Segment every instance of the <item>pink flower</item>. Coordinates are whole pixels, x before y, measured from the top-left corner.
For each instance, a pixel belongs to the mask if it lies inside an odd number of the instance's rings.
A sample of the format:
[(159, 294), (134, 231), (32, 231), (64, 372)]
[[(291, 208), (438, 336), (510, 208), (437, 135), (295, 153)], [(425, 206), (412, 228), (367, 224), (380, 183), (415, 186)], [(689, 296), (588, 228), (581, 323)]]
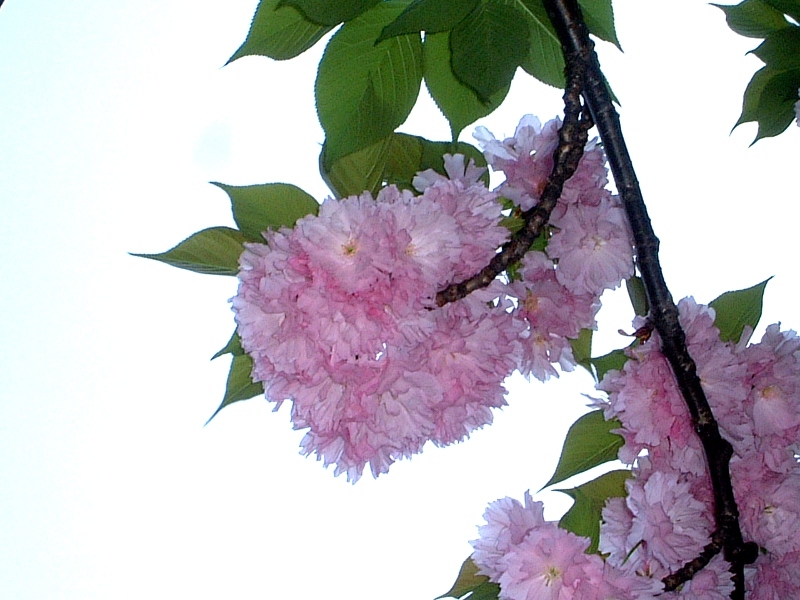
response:
[(592, 571), (602, 570), (602, 560), (596, 555), (591, 557), (585, 554), (590, 539), (579, 537), (558, 527), (555, 523), (546, 523), (529, 532), (520, 543), (512, 547), (499, 563), (505, 569), (498, 581), (501, 587), (501, 596), (510, 600), (566, 600), (579, 597), (575, 593), (582, 579), (589, 577)]
[(557, 275), (559, 282), (576, 294), (595, 294), (599, 296), (604, 290), (616, 288), (621, 281), (633, 275), (633, 254), (630, 234), (625, 215), (616, 197), (606, 196), (596, 205), (573, 204), (555, 224), (561, 229), (552, 237), (547, 247), (548, 256), (558, 261)]
[(506, 497), (490, 504), (483, 515), (487, 523), (479, 528), (480, 538), (471, 542), (474, 549), (472, 557), (479, 569), (479, 573), (488, 576), (494, 581), (498, 581), (504, 570), (499, 563), (509, 551), (521, 543), (528, 533), (545, 523), (543, 515), (543, 504), (532, 500), (530, 493), (526, 491), (524, 507), (518, 500)]
[(294, 427), (308, 430), (301, 447), (355, 482), (368, 463), (374, 476), (386, 472), (394, 461), (419, 452), (428, 440), (443, 446), (492, 421), (491, 409), (505, 404), (503, 381), (518, 364), (520, 327), (513, 319), (502, 289), (495, 287), (441, 309), (432, 309), (437, 290), (488, 261), (509, 232), (497, 224), (503, 215), (494, 195), (476, 180), (480, 174), (472, 165), (464, 167), (463, 157), (449, 157), (444, 161), (455, 180), (435, 176), (419, 197), (389, 186), (374, 201), (369, 193), (340, 200), (325, 200), (318, 215), (300, 219), (293, 230), (265, 233), (267, 245), (249, 244), (241, 257), (240, 288), (232, 302), (243, 348), (254, 360), (252, 379), (264, 382), (267, 398), (278, 404), (290, 399)]

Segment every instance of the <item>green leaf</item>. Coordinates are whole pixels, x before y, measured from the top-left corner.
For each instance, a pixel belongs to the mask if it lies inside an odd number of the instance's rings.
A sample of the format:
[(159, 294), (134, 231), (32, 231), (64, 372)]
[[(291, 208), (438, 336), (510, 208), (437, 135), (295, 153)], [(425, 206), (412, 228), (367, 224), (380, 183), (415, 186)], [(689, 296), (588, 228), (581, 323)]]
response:
[(790, 26), (772, 33), (752, 52), (772, 69), (781, 71), (800, 68), (800, 27)]
[(211, 360), (218, 358), (226, 354), (232, 354), (235, 356), (243, 355), (245, 353), (241, 345), (241, 341), (237, 331), (234, 332), (225, 346), (214, 355)]
[[(454, 144), (451, 142), (431, 141), (414, 135), (422, 146), (422, 152), (421, 159), (418, 171), (423, 171), (428, 169), (432, 169), (442, 175), (446, 176), (444, 164), (444, 154), (463, 154), (465, 157), (465, 165), (472, 159), (477, 167), (486, 167), (487, 164), (484, 156), (480, 150), (470, 144), (463, 142), (458, 142)], [(488, 188), (489, 183), (489, 174), (487, 169), (482, 176), (481, 179)]]
[(516, 70), (528, 53), (530, 42), (530, 31), (521, 12), (513, 7), (497, 3), (481, 4), (456, 26), (450, 32), (451, 63), (453, 72), (459, 81), (473, 90), (483, 102), (489, 103), (494, 95), (510, 84)]
[(732, 30), (738, 34), (747, 37), (764, 38), (771, 33), (789, 25), (782, 11), (777, 10), (762, 0), (745, 0), (736, 6), (728, 6), (713, 4), (725, 13), (727, 23)]
[(444, 3), (440, 0), (414, 0), (393, 22), (386, 26), (377, 41), (398, 35), (424, 31), (429, 34), (448, 31), (460, 22), (479, 4), (480, 0), (448, 0)]
[[(328, 166), (324, 147), (320, 160), (320, 167), (323, 178), (335, 194), (340, 197), (359, 194), (366, 190), (376, 194), (384, 185), (393, 184), (404, 189), (411, 189), (414, 176), (421, 171), (432, 169), (445, 176), (443, 155), (447, 153), (465, 155), (466, 160), (473, 159), (477, 166), (486, 167), (486, 162), (481, 152), (472, 145), (462, 142), (455, 143), (430, 141), (422, 137), (395, 133), (373, 145), (342, 158)], [(488, 171), (481, 177), (488, 186)]]
[(613, 10), (611, 0), (578, 0), (587, 26), (592, 34), (605, 41), (611, 42), (621, 50), (615, 31)]
[(562, 49), (557, 35), (551, 23), (541, 0), (515, 0), (514, 5), (522, 8), (530, 34), (530, 42), (527, 54), (521, 64), (522, 68), (532, 76), (549, 85), (562, 89), (566, 86), (564, 73), (565, 65)]
[(349, 154), (330, 164), (326, 159), (326, 148), (324, 144), (320, 157), (319, 163), (321, 176), (336, 197), (342, 198), (354, 195), (358, 195), (365, 191), (370, 191), (374, 196), (383, 185), (385, 168), (392, 142), (392, 136), (387, 136), (381, 140), (356, 152)]
[(342, 157), (376, 143), (393, 132), (395, 128), (404, 122), (416, 102), (422, 78), (422, 46), (419, 34), (398, 36), (376, 44), (376, 40), (384, 26), (396, 18), (405, 6), (404, 2), (384, 1), (370, 11), (347, 23), (332, 37), (319, 64), (315, 92), (318, 115), (326, 136), (326, 160), (331, 164)]
[(798, 100), (798, 88), (800, 88), (800, 68), (788, 71), (778, 71), (767, 66), (756, 72), (745, 90), (742, 113), (734, 128), (743, 123), (757, 121), (758, 125), (758, 133), (753, 143), (764, 137), (773, 137), (784, 131), (795, 119), (794, 105)]
[(612, 351), (605, 355), (591, 359), (592, 364), (595, 368), (597, 381), (601, 381), (608, 371), (615, 370), (622, 370), (628, 358), (623, 349), (618, 349)]
[(245, 56), (256, 55), (266, 56), (278, 60), (285, 60), (295, 57), (311, 47), (332, 28), (309, 22), (303, 15), (293, 8), (287, 6), (279, 7), (279, 0), (261, 0), (256, 10), (250, 29), (244, 42), (225, 64), (230, 63)]
[(227, 193), (231, 201), (234, 220), (241, 231), (249, 240), (263, 242), (262, 232), (271, 229), (277, 229), (282, 226), (293, 227), (297, 220), (310, 214), (317, 214), (319, 205), (314, 198), (296, 186), (284, 183), (274, 183), (245, 186), (233, 186), (216, 182), (211, 183)]
[(379, 0), (280, 0), (280, 6), (285, 5), (295, 7), (309, 20), (324, 26), (334, 26), (355, 18), (367, 11), (381, 1)]
[(626, 497), (625, 480), (631, 476), (630, 470), (615, 470), (604, 474), (595, 479), (575, 488), (555, 490), (570, 496), (574, 500), (574, 504), (561, 519), (559, 523), (560, 527), (577, 535), (590, 538), (592, 541), (586, 552), (590, 554), (595, 553), (598, 549), (603, 506), (610, 497)]
[(596, 410), (583, 415), (572, 425), (568, 431), (556, 469), (553, 475), (542, 489), (586, 471), (594, 467), (616, 459), (618, 451), (622, 446), (625, 440), (619, 435), (610, 431), (622, 427), (618, 420), (606, 421), (601, 410)]
[(593, 333), (593, 330), (589, 329), (581, 329), (578, 339), (571, 339), (570, 342), (572, 349), (574, 358), (577, 364), (582, 366), (592, 374), (591, 361), (591, 349)]
[(168, 251), (157, 254), (144, 254), (130, 253), (134, 256), (160, 261), (176, 267), (204, 274), (225, 275), (237, 276), (238, 270), (238, 258), (244, 250), (245, 236), (238, 230), (226, 227), (213, 227), (195, 233)]
[(766, 285), (771, 278), (747, 289), (725, 292), (708, 305), (714, 309), (716, 314), (714, 324), (719, 329), (721, 340), (725, 342), (730, 341), (737, 343), (740, 339), (745, 326), (755, 329), (761, 317), (763, 304), (763, 296)]
[(768, 4), (777, 10), (789, 16), (796, 21), (800, 23), (800, 1), (796, 0), (765, 0)]
[(642, 278), (638, 276), (633, 276), (626, 280), (626, 288), (634, 311), (637, 316), (646, 316), (649, 312), (649, 304)]
[(477, 574), (478, 569), (471, 557), (466, 559), (462, 565), (456, 581), (453, 585), (450, 590), (435, 599), (439, 600), (443, 598), (461, 598), (469, 594), (469, 600), (496, 600), (499, 593), (499, 585), (490, 582), (488, 577)]
[(253, 362), (250, 356), (246, 354), (234, 355), (231, 365), (227, 380), (225, 394), (222, 402), (206, 423), (206, 425), (225, 407), (236, 402), (252, 398), (259, 395), (264, 394), (263, 384), (259, 382), (252, 382), (251, 375)]
[(450, 124), (452, 139), (456, 140), (463, 129), (477, 120), (493, 112), (504, 101), (510, 86), (505, 86), (493, 94), (486, 103), (480, 100), (473, 90), (460, 82), (453, 72), (451, 66), (450, 36), (449, 32), (435, 34), (426, 34), (423, 46), (423, 71), (426, 85), (431, 96)]

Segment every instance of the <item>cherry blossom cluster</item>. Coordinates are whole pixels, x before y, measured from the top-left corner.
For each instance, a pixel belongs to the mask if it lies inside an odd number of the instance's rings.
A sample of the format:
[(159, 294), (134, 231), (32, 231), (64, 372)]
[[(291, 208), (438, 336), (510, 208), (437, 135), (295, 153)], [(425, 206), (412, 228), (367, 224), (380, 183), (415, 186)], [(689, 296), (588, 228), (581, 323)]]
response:
[(435, 305), (437, 291), (469, 278), (486, 266), (510, 234), (500, 223), (505, 216), (500, 194), (514, 199), (523, 208), (534, 205), (550, 171), (560, 122), (552, 121), (543, 129), (534, 118), (524, 118), (515, 137), (500, 143), (483, 132), (488, 160), (508, 177), (499, 190), (489, 191), (480, 179), (483, 171), (460, 155), (444, 157), (447, 178), (431, 170), (417, 174), (413, 182), (418, 194), (388, 185), (373, 198), (371, 194), (324, 201), (318, 215), (301, 218), (292, 229), (265, 232), (266, 244), (248, 244), (240, 259), (240, 289), (232, 301), (242, 346), (254, 362), (252, 379), (264, 383), (267, 398), (278, 404), (290, 399), (293, 427), (308, 430), (300, 446), (355, 482), (368, 463), (374, 476), (386, 472), (393, 461), (419, 452), (427, 441), (443, 446), (465, 438), (471, 431), (492, 422), (492, 409), (505, 405), (503, 381), (516, 369), (543, 380), (556, 373), (554, 363), (571, 370), (575, 363), (569, 342), (584, 328), (594, 328), (600, 293), (633, 273), (631, 239), (617, 199), (607, 189), (605, 159), (601, 150), (592, 142), (553, 215), (553, 229), (544, 252), (530, 252), (519, 271), (522, 279), (511, 282), (497, 278), (489, 287), (440, 308)]
[(243, 349), (254, 359), (253, 380), (264, 382), (267, 398), (279, 404), (290, 398), (293, 427), (308, 430), (301, 444), (305, 454), (313, 453), (355, 482), (368, 463), (374, 476), (387, 471), (392, 461), (419, 452), (428, 439), (441, 446), (462, 439), (472, 430), (492, 421), (491, 408), (505, 404), (503, 380), (516, 368), (520, 329), (509, 314), (510, 301), (491, 288), (450, 306), (434, 310), (435, 293), (450, 282), (467, 277), (487, 264), (509, 232), (498, 224), (503, 216), (496, 195), (478, 181), (483, 171), (465, 163), (462, 155), (445, 159), (449, 179), (428, 171), (415, 180), (424, 193), (418, 195), (389, 186), (374, 198), (368, 193), (340, 200), (328, 199), (321, 205), (319, 215), (300, 219), (293, 229), (265, 232), (266, 244), (249, 244), (240, 259), (240, 288), (232, 301)]
[(533, 502), (530, 494), (526, 492), (524, 505), (511, 498), (500, 499), (490, 504), (484, 515), (487, 523), (479, 528), (480, 538), (472, 542), (474, 549), (472, 559), (479, 568), (479, 572), (500, 585), (500, 600), (617, 600), (653, 600), (663, 587), (659, 581), (618, 567), (596, 554), (586, 554), (591, 541), (560, 528), (557, 523), (544, 520), (542, 502)]
[[(501, 585), (503, 599), (650, 598), (653, 589), (637, 588), (643, 577), (656, 584), (697, 557), (710, 541), (714, 526), (712, 493), (702, 449), (669, 365), (660, 350), (657, 333), (626, 351), (629, 359), (621, 371), (610, 371), (598, 386), (609, 398), (600, 402), (607, 419), (619, 419), (624, 443), (618, 457), (633, 467), (625, 498), (611, 498), (604, 507), (599, 546), (612, 581), (627, 581), (631, 588), (615, 596), (582, 595), (581, 584), (596, 575), (586, 558), (572, 554), (577, 543), (575, 536), (554, 532), (553, 525), (539, 522), (530, 515), (537, 511), (526, 498), (526, 508), (507, 499), (490, 506), (473, 558), (483, 572)], [(734, 446), (730, 468), (744, 539), (757, 542), (762, 551), (755, 563), (746, 569), (748, 598), (770, 600), (800, 597), (800, 339), (793, 331), (781, 332), (778, 325), (769, 326), (760, 343), (748, 345), (749, 330), (738, 345), (720, 342), (713, 309), (686, 299), (679, 303), (680, 320), (706, 394), (724, 437)], [(717, 554), (706, 567), (678, 590), (658, 596), (665, 599), (725, 600), (733, 589), (727, 563)], [(537, 592), (549, 575), (558, 572), (558, 584), (564, 591)], [(551, 535), (546, 552), (525, 539)], [(517, 565), (527, 560), (534, 566), (521, 570)]]
[[(594, 139), (587, 144), (576, 173), (565, 184), (560, 198), (551, 216), (545, 250), (529, 252), (523, 260), (520, 279), (510, 283), (511, 294), (520, 301), (517, 316), (526, 322), (527, 334), (520, 371), (541, 380), (557, 374), (553, 364), (570, 371), (575, 365), (569, 340), (578, 337), (581, 329), (596, 329), (595, 316), (600, 306), (600, 296), (605, 290), (614, 288), (634, 273), (630, 228), (618, 197), (607, 190), (608, 176), (605, 155)], [(484, 128), (478, 128), (475, 136), (483, 146), (487, 160), (494, 170), (503, 172), (507, 180), (496, 190), (524, 211), (536, 206), (553, 166), (553, 154), (558, 142), (559, 119), (555, 119), (542, 126), (537, 118), (527, 114), (520, 122), (513, 137), (500, 141)]]

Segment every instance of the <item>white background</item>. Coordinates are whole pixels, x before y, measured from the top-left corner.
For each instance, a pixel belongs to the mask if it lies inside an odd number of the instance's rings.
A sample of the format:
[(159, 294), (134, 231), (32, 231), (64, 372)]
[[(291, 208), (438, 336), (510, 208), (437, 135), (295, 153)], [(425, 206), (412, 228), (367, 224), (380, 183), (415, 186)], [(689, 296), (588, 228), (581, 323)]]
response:
[[(199, 228), (233, 224), (226, 195), (207, 181), (240, 185), (278, 181), (295, 183), (321, 199), (328, 193), (315, 169), (322, 137), (313, 108), (314, 69), (323, 45), (286, 64), (252, 56), (221, 69), (247, 32), (256, 1), (192, 2), (185, 0), (7, 0), (0, 11), (0, 599), (27, 599), (270, 598), (432, 599), (450, 587), (489, 500), (540, 488), (552, 472), (567, 427), (584, 409), (592, 380), (581, 372), (544, 385), (515, 384), (506, 409), (467, 442), (444, 449), (428, 447), (423, 454), (393, 466), (389, 475), (352, 485), (297, 453), (302, 432), (291, 431), (286, 407), (275, 414), (263, 399), (237, 403), (203, 426), (222, 398), (229, 358), (208, 362), (234, 329), (228, 299), (235, 293), (235, 279), (197, 275), (126, 254), (164, 251)], [(754, 124), (729, 132), (739, 115), (743, 89), (760, 62), (744, 54), (757, 43), (729, 32), (719, 9), (694, 1), (618, 0), (617, 29), (625, 53), (600, 43), (600, 60), (621, 103), (622, 123), (661, 245), (666, 277), (676, 299), (691, 294), (702, 302), (775, 276), (767, 289), (764, 323), (782, 320), (786, 328), (800, 325), (797, 292), (797, 128), (752, 146)], [(505, 107), (483, 122), (499, 137), (512, 134), (521, 115), (531, 111), (547, 121), (560, 111), (560, 94), (520, 74)], [(448, 127), (422, 89), (420, 104), (402, 130), (445, 140)], [(629, 309), (604, 314), (601, 352), (628, 342), (615, 331), (629, 328)], [(562, 495), (544, 494), (549, 518), (557, 518), (569, 506)]]

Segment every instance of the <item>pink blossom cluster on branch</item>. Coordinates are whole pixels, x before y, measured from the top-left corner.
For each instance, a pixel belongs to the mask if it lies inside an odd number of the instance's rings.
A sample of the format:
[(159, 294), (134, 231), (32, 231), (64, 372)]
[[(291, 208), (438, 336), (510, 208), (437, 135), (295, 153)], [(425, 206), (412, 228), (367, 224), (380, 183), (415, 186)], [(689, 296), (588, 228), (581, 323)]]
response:
[[(627, 497), (609, 499), (603, 511), (599, 548), (605, 557), (603, 567), (614, 582), (628, 581), (625, 593), (609, 596), (584, 595), (581, 586), (597, 576), (587, 559), (571, 552), (580, 539), (531, 516), (541, 512), (527, 497), (525, 507), (506, 498), (490, 506), (473, 557), (481, 572), (502, 586), (501, 599), (650, 598), (654, 588), (638, 587), (643, 577), (659, 587), (661, 580), (697, 557), (710, 542), (714, 527), (712, 492), (702, 450), (656, 333), (648, 340), (627, 350), (629, 359), (621, 371), (610, 371), (597, 387), (608, 393), (607, 401), (598, 401), (608, 419), (619, 418), (624, 444), (618, 457), (633, 467), (633, 476), (626, 481)], [(763, 549), (755, 563), (746, 569), (748, 599), (771, 600), (800, 597), (800, 419), (800, 339), (793, 331), (781, 332), (776, 324), (768, 328), (760, 343), (748, 345), (749, 331), (738, 345), (720, 341), (713, 310), (688, 298), (679, 303), (680, 319), (710, 403), (725, 438), (735, 447), (730, 469), (744, 536)], [(719, 555), (677, 591), (662, 594), (658, 597), (690, 600), (725, 600), (733, 589), (728, 565)], [(558, 584), (559, 592), (551, 584), (547, 591), (538, 591), (547, 579)], [(538, 540), (550, 530), (547, 547)], [(529, 568), (518, 568), (526, 560)], [(633, 325), (644, 326), (641, 318)]]
[[(566, 182), (550, 221), (552, 233), (544, 250), (530, 252), (524, 257), (520, 281), (510, 282), (511, 295), (519, 299), (518, 317), (524, 319), (528, 326), (528, 336), (523, 348), (522, 373), (543, 380), (557, 373), (552, 365), (559, 364), (563, 370), (571, 370), (575, 363), (569, 340), (577, 338), (581, 329), (596, 329), (595, 316), (600, 306), (599, 298), (605, 290), (614, 288), (633, 274), (632, 242), (628, 223), (618, 197), (607, 190), (608, 176), (605, 155), (594, 139), (587, 144), (576, 173)], [(542, 126), (536, 117), (527, 114), (520, 122), (513, 137), (500, 141), (484, 128), (477, 128), (476, 137), (483, 146), (486, 159), (495, 171), (503, 172), (507, 180), (496, 190), (525, 211), (536, 205), (553, 166), (553, 154), (557, 146), (560, 120), (556, 118)]]
[[(499, 224), (504, 217), (500, 194), (512, 197), (523, 206), (533, 205), (551, 169), (559, 123), (555, 120), (542, 129), (534, 118), (525, 118), (513, 138), (500, 143), (486, 137), (488, 158), (508, 179), (499, 191), (489, 191), (479, 179), (483, 172), (460, 155), (444, 157), (448, 178), (429, 170), (414, 177), (417, 194), (388, 186), (377, 193), (324, 201), (317, 216), (304, 217), (291, 229), (265, 232), (266, 244), (248, 244), (240, 259), (240, 289), (232, 301), (242, 346), (254, 362), (252, 378), (264, 383), (267, 398), (279, 405), (286, 399), (292, 401), (291, 416), (295, 429), (308, 429), (301, 447), (355, 482), (368, 463), (374, 476), (386, 472), (393, 461), (420, 452), (427, 440), (443, 446), (463, 439), (473, 430), (492, 422), (492, 409), (505, 405), (503, 381), (516, 369), (541, 379), (557, 374), (553, 363), (570, 370), (574, 365), (569, 339), (578, 337), (581, 328), (594, 328), (600, 294), (634, 272), (630, 236), (616, 197), (608, 191), (603, 152), (592, 142), (554, 215), (555, 230), (544, 252), (529, 253), (521, 270), (522, 280), (509, 283), (497, 279), (487, 288), (438, 309), (435, 294), (448, 285), (469, 278), (486, 266), (510, 233)], [(526, 187), (526, 195), (513, 195), (513, 185)]]

